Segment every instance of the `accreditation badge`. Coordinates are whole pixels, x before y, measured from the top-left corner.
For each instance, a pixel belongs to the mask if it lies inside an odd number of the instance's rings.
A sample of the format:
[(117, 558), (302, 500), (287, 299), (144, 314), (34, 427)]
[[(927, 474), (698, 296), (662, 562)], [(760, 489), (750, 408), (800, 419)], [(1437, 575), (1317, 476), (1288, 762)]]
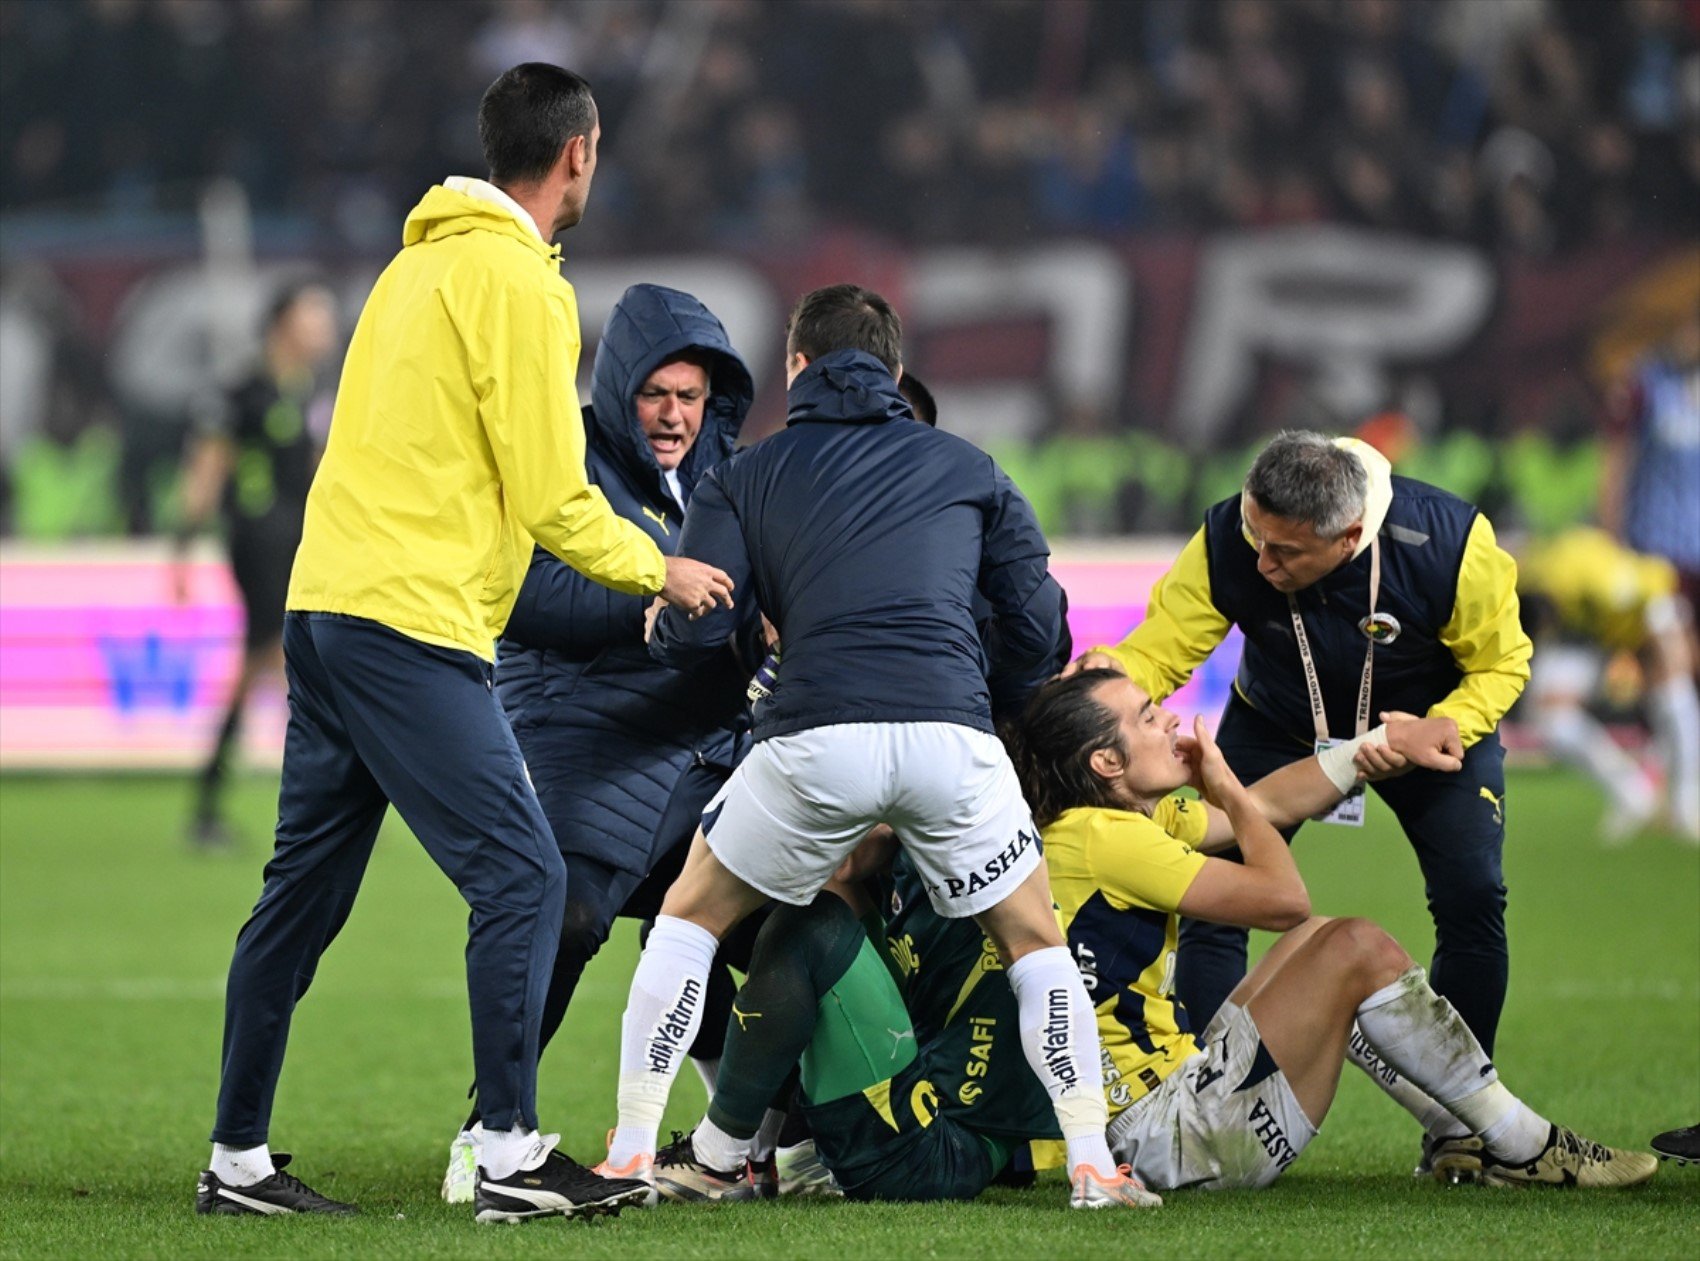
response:
[[(1365, 785), (1360, 783), (1332, 809), (1314, 816), (1312, 821), (1355, 827), (1363, 827), (1365, 819)], [(1326, 749), (1347, 742), (1340, 740), (1329, 739), (1315, 741), (1315, 752), (1319, 753)]]

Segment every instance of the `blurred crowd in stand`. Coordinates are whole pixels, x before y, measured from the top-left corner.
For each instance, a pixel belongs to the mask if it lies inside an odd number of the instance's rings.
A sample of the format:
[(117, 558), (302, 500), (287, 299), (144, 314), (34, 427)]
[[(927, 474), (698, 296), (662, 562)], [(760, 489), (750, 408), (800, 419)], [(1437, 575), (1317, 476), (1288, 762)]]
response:
[(181, 210), (209, 176), (238, 179), (259, 209), (300, 218), (321, 245), (388, 249), (404, 209), (443, 174), (478, 172), (475, 101), (498, 71), (519, 60), (557, 61), (589, 75), (604, 113), (606, 159), (580, 247), (609, 251), (796, 242), (823, 228), (866, 229), (910, 242), (1005, 241), (1040, 235), (1340, 221), (1456, 239), (1531, 257), (1642, 231), (1692, 230), (1700, 200), (1700, 0), (737, 0), (11, 0), (0, 6), (0, 210), (59, 213)]

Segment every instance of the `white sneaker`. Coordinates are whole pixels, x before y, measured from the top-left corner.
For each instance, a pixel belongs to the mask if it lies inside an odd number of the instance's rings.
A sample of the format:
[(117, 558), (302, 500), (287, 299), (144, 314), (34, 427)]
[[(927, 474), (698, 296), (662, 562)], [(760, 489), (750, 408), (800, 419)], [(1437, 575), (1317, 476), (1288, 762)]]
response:
[(830, 1169), (820, 1160), (814, 1139), (807, 1139), (797, 1145), (776, 1149), (775, 1164), (779, 1182), (778, 1188), (780, 1196), (819, 1196), (842, 1197), (843, 1193)]
[(448, 1166), (441, 1187), (441, 1197), (448, 1204), (466, 1204), (474, 1201), (480, 1155), (478, 1143), (471, 1131), (462, 1130), (451, 1143)]
[(1090, 1165), (1082, 1163), (1074, 1169), (1071, 1179), (1071, 1193), (1069, 1205), (1070, 1209), (1096, 1209), (1114, 1207), (1152, 1208), (1161, 1206), (1163, 1202), (1160, 1196), (1146, 1189), (1143, 1183), (1131, 1175), (1130, 1167), (1122, 1164), (1111, 1178), (1103, 1178)]

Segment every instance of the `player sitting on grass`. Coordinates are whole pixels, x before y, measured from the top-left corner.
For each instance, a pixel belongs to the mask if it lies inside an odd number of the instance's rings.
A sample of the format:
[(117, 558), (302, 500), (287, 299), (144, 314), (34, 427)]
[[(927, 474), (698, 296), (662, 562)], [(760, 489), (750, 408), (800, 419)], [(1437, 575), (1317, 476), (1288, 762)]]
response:
[[(799, 1060), (806, 1108), (819, 1155), (851, 1199), (970, 1199), (1007, 1164), (1012, 1144), (1057, 1134), (1045, 1091), (1025, 1065), (1018, 1037), (1018, 1011), (995, 947), (971, 922), (937, 915), (915, 866), (901, 853), (893, 864), (890, 922), (875, 934), (889, 960), (885, 965), (850, 908), (859, 893), (840, 879), (808, 907), (779, 907), (758, 938), (748, 979), (736, 1000), (717, 1087), (705, 1122), (658, 1152), (653, 1170), (660, 1194), (675, 1200), (751, 1198), (755, 1192), (744, 1172), (747, 1152), (766, 1107)], [(1442, 769), (1457, 767), (1443, 756), (1441, 724), (1406, 720), (1390, 724), (1386, 738), (1394, 749)], [(1310, 762), (1272, 775), (1270, 782), (1294, 785), (1303, 811), (1334, 803), (1341, 792)], [(873, 846), (864, 844), (855, 861), (867, 866)]]
[[(1496, 1069), (1451, 1004), (1431, 990), (1424, 971), (1384, 930), (1369, 920), (1311, 918), (1306, 888), (1276, 828), (1331, 805), (1352, 785), (1353, 755), (1332, 750), (1267, 777), (1247, 791), (1200, 722), (1191, 740), (1179, 736), (1179, 721), (1118, 672), (1089, 670), (1044, 686), (1030, 704), (1013, 742), (1023, 790), (1041, 829), (1054, 897), (1099, 1014), (1112, 1152), (1152, 1188), (1262, 1186), (1273, 1180), (1315, 1135), (1333, 1100), (1342, 1063), (1349, 1055), (1428, 1128), (1447, 1111), (1474, 1136), (1441, 1144), (1433, 1159), (1436, 1178), (1506, 1185), (1624, 1186), (1646, 1181), (1658, 1167), (1652, 1155), (1608, 1149), (1543, 1119), (1500, 1084)], [(1197, 1040), (1172, 994), (1178, 914), (1285, 934), (1237, 988)], [(1359, 769), (1383, 774), (1404, 768), (1371, 732), (1355, 755)], [(1238, 844), (1244, 865), (1205, 856), (1204, 851)], [(1190, 782), (1206, 796), (1204, 805), (1170, 795)]]

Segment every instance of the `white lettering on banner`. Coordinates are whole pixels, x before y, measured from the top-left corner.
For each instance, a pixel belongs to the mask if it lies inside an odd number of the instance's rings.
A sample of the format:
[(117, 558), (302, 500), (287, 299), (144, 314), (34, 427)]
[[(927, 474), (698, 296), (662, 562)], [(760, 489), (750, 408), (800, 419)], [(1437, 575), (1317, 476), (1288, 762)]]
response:
[[(1389, 367), (1449, 355), (1481, 330), (1497, 285), (1490, 260), (1469, 248), (1336, 225), (1315, 225), (1203, 237), (1191, 320), (1178, 380), (1172, 431), (1197, 448), (1219, 441), (1256, 383), (1260, 362), (1272, 360), (1309, 369), (1315, 394), (1343, 415), (1384, 403)], [(1111, 416), (1128, 387), (1127, 345), (1136, 309), (1135, 277), (1122, 254), (1108, 245), (1079, 241), (1042, 244), (1015, 252), (956, 248), (914, 251), (903, 269), (904, 323), (917, 334), (938, 334), (1016, 319), (1043, 321), (1046, 357), (1041, 371), (973, 383), (941, 381), (937, 390), (945, 413), (963, 417), (977, 441), (1038, 438), (1054, 420), (1053, 398), (1066, 410)], [(215, 361), (234, 354), (219, 328), (253, 329), (262, 303), (288, 265), (230, 269), (215, 275), (193, 263), (159, 270), (132, 287), (115, 322), (108, 356), (116, 389), (133, 409), (175, 420), (216, 382)], [(588, 386), (595, 342), (608, 312), (634, 275), (693, 292), (721, 318), (759, 383), (775, 370), (769, 329), (779, 322), (788, 299), (758, 266), (722, 256), (675, 255), (575, 261), (568, 273), (579, 299), (586, 353), (581, 357), (581, 387)], [(369, 264), (336, 278), (346, 320), (360, 310), (377, 273)]]
[(1226, 428), (1255, 385), (1260, 362), (1270, 360), (1309, 367), (1314, 391), (1337, 416), (1361, 415), (1385, 403), (1389, 365), (1432, 359), (1458, 349), (1482, 326), (1497, 288), (1491, 263), (1475, 249), (1349, 227), (1319, 225), (1209, 237), (1200, 262), (1193, 319), (1188, 335), (1171, 430), (1196, 449), (1206, 449), (1224, 437)]
[(919, 335), (1038, 315), (1045, 321), (1049, 344), (1044, 379), (982, 377), (970, 385), (937, 384), (942, 415), (975, 417), (975, 440), (1038, 440), (1048, 421), (1047, 396), (1060, 397), (1070, 410), (1107, 418), (1125, 385), (1127, 337), (1134, 311), (1134, 279), (1120, 255), (1103, 245), (1068, 241), (1015, 252), (944, 248), (915, 254), (907, 287), (906, 329)]

